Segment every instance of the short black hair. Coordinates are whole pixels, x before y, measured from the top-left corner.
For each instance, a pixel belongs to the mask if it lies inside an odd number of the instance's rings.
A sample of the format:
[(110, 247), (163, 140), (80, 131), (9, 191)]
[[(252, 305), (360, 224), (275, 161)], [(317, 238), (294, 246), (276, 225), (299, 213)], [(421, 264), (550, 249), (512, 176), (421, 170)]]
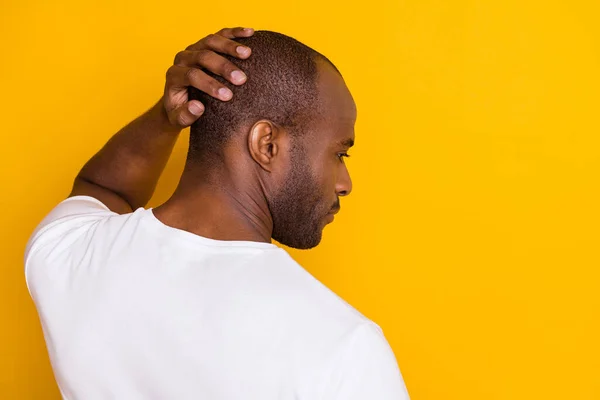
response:
[(260, 119), (267, 119), (280, 126), (287, 128), (293, 136), (301, 133), (310, 121), (319, 111), (317, 60), (320, 59), (335, 67), (326, 57), (295, 39), (280, 33), (269, 31), (256, 31), (252, 37), (235, 39), (240, 43), (251, 48), (252, 54), (247, 60), (241, 60), (229, 56), (225, 56), (248, 75), (247, 82), (240, 86), (236, 86), (213, 74), (209, 74), (232, 90), (234, 98), (225, 102), (214, 98), (192, 87), (189, 90), (189, 98), (201, 101), (205, 106), (205, 113), (191, 126), (188, 158), (188, 162), (203, 159), (210, 154), (218, 155), (231, 135), (243, 126), (249, 127)]

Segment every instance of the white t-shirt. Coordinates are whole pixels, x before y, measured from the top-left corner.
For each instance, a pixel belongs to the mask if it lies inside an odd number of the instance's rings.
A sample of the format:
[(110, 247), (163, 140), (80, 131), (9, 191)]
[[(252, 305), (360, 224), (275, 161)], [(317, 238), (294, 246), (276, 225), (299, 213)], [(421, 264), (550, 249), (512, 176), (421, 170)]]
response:
[(409, 398), (393, 353), (379, 327), (358, 312), (317, 280), (298, 264), (282, 249), (270, 243), (213, 240), (167, 226), (156, 219), (151, 209), (140, 208), (131, 214), (118, 215), (93, 197), (77, 196), (63, 201), (43, 220), (31, 237), (25, 255), (25, 271), (29, 289), (38, 310), (55, 376), (64, 399), (98, 399), (317, 400), (399, 400)]

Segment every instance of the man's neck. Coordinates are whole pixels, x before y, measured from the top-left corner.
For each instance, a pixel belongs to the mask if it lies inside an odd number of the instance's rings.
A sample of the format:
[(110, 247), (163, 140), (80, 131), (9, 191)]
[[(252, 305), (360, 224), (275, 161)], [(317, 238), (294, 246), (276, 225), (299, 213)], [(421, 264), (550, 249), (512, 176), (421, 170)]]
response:
[(208, 180), (185, 173), (179, 186), (173, 195), (167, 202), (153, 210), (156, 217), (166, 225), (193, 233), (211, 239), (229, 241), (245, 241), (270, 242), (273, 226), (272, 218), (270, 214), (264, 194), (260, 187), (256, 188), (249, 188), (247, 182), (223, 178), (218, 180), (219, 184), (214, 184), (215, 179)]

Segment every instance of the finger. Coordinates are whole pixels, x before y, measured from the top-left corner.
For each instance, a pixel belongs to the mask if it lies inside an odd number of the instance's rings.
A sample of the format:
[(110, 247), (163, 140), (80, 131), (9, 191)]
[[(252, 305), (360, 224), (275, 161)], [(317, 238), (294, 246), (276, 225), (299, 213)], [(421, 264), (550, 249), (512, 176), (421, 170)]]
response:
[[(224, 37), (228, 39), (232, 39), (240, 37), (248, 37), (252, 36), (255, 32), (253, 28), (247, 28), (238, 27), (234, 28), (224, 28), (215, 34)], [(205, 37), (197, 42), (187, 47), (190, 48), (195, 48), (198, 46), (202, 46), (200, 42), (204, 42)]]
[(229, 55), (237, 58), (244, 59), (249, 57), (251, 53), (251, 49), (248, 47), (240, 44), (230, 39), (217, 34), (210, 34), (198, 42), (185, 49), (187, 50), (198, 51), (207, 49), (216, 52)]
[(224, 57), (212, 51), (204, 49), (206, 50), (192, 51), (183, 51), (177, 54), (174, 61), (174, 65), (191, 67), (198, 66), (224, 78), (236, 85), (241, 85), (246, 81), (247, 77), (236, 65)]
[(237, 27), (235, 28), (224, 28), (220, 30), (217, 34), (218, 35), (231, 39), (238, 37), (248, 37), (253, 35), (254, 33), (254, 29), (252, 28), (247, 28)]
[(192, 100), (182, 105), (168, 113), (169, 119), (171, 122), (183, 128), (192, 125), (204, 112), (204, 107), (202, 103), (196, 100)]
[(183, 89), (192, 86), (205, 93), (220, 100), (227, 101), (233, 97), (231, 90), (201, 70), (196, 68), (174, 65), (167, 70), (167, 96), (171, 98)]

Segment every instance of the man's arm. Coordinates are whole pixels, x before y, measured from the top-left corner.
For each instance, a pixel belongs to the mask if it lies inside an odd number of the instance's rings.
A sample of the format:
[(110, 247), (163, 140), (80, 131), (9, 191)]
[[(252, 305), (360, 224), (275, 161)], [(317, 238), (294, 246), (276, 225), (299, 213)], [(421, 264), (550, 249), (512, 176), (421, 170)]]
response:
[(222, 30), (214, 35), (210, 35), (177, 54), (174, 64), (168, 70), (164, 94), (160, 101), (149, 110), (123, 128), (109, 140), (103, 148), (87, 162), (76, 178), (70, 196), (85, 195), (98, 199), (111, 210), (118, 213), (126, 213), (143, 206), (149, 201), (181, 130), (195, 122), (204, 111), (204, 106), (198, 101), (188, 101), (187, 92), (188, 86), (193, 86), (202, 91), (224, 101), (230, 100), (232, 96), (231, 91), (201, 70), (203, 68), (221, 76), (234, 84), (244, 84), (245, 74), (231, 73), (240, 69), (216, 52), (240, 58), (247, 58), (250, 54), (250, 50), (237, 44), (232, 38), (252, 36), (253, 29), (232, 28)]
[(363, 400), (367, 399), (390, 400), (409, 400), (409, 396), (393, 351), (389, 345), (380, 327), (371, 321), (360, 326), (341, 343), (340, 350), (331, 374), (327, 378), (324, 392), (320, 398), (332, 400)]

